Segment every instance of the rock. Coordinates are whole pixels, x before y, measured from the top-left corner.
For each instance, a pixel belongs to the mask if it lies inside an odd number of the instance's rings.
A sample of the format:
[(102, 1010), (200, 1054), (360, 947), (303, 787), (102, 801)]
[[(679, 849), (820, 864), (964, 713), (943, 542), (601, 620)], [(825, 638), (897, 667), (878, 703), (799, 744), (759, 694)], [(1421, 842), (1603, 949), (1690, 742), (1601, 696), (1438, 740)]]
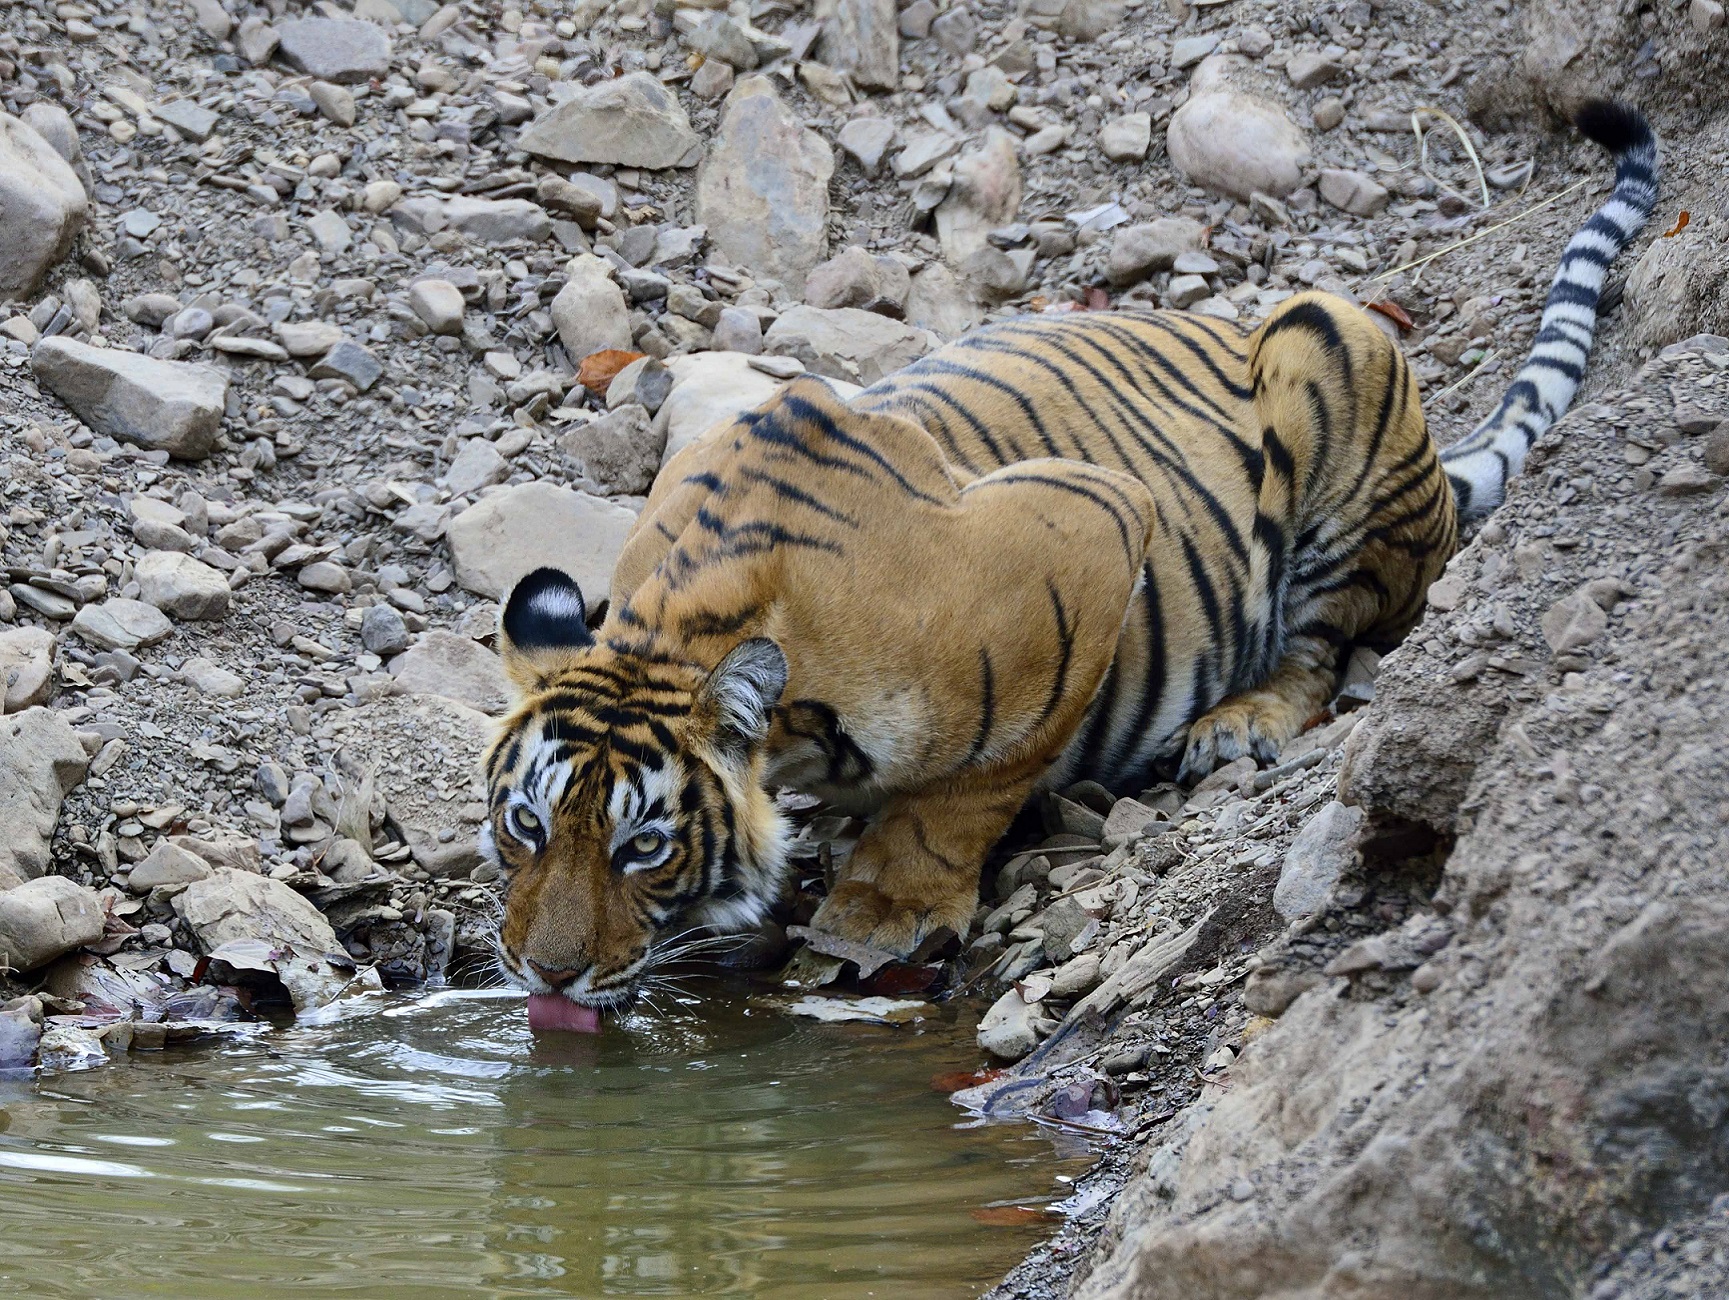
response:
[(540, 178), (536, 192), (537, 198), (542, 206), (568, 215), (586, 230), (593, 230), (602, 216), (603, 202), (598, 194), (561, 177), (549, 174)]
[(740, 81), (727, 101), (724, 117), (698, 174), (695, 204), (697, 220), (707, 226), (712, 247), (721, 259), (749, 270), (755, 277), (778, 279), (793, 295), (802, 295), (806, 274), (822, 259), (827, 241), (828, 185), (835, 165), (831, 148), (784, 106), (768, 77), (754, 76)]
[(743, 28), (727, 14), (715, 12), (703, 16), (685, 36), (685, 44), (705, 56), (705, 60), (723, 63), (737, 71), (747, 71), (757, 66), (758, 58), (756, 48)]
[(0, 112), (0, 227), (9, 232), (0, 250), (0, 299), (23, 299), (33, 295), (46, 272), (69, 252), (84, 219), (87, 203), (84, 186), (72, 166), (37, 131), (19, 119)]
[(631, 349), (632, 343), (629, 309), (623, 292), (611, 277), (609, 262), (593, 254), (582, 254), (572, 259), (567, 269), (568, 281), (551, 303), (551, 316), (567, 353), (573, 362), (578, 362), (595, 352), (608, 349)]
[(825, 63), (836, 69), (850, 73), (857, 84), (871, 89), (892, 90), (899, 88), (899, 16), (896, 0), (818, 0), (814, 16), (824, 25), (819, 52)]
[(485, 714), (501, 714), (510, 697), (499, 658), (469, 637), (433, 628), (420, 636), (409, 649), (389, 665), (399, 691), (412, 694), (430, 694), (452, 699)]
[(1010, 1061), (1019, 1060), (1037, 1047), (1042, 1038), (1054, 1029), (1056, 1023), (1042, 1015), (1039, 1004), (1027, 1004), (1016, 989), (1010, 989), (999, 998), (980, 1020), (977, 1032), (979, 1046), (999, 1059)]
[(851, 308), (825, 309), (799, 305), (780, 315), (765, 335), (765, 350), (771, 355), (795, 357), (815, 374), (866, 386), (908, 365), (930, 349), (930, 338), (924, 331), (871, 312)]
[(334, 1000), (352, 989), (377, 986), (376, 976), (356, 979), (329, 965), (324, 955), (331, 952), (347, 957), (329, 923), (312, 904), (287, 885), (272, 878), (226, 868), (214, 869), (207, 878), (193, 882), (173, 898), (173, 907), (191, 931), (205, 955), (219, 954), (224, 945), (237, 944), (236, 958), (273, 970), (288, 992), (298, 1013), (306, 1013)]
[(1157, 810), (1132, 798), (1117, 799), (1105, 820), (1101, 832), (1102, 842), (1136, 836), (1151, 823), (1163, 821)]
[(533, 155), (571, 163), (602, 163), (657, 169), (693, 164), (701, 147), (675, 94), (650, 73), (639, 71), (581, 88), (534, 120), (519, 136), (517, 147)]
[(228, 383), (226, 376), (214, 367), (151, 358), (113, 348), (100, 348), (61, 337), (45, 338), (31, 353), (33, 375), (96, 432), (185, 459), (202, 459), (212, 452), (225, 408)]
[(1721, 424), (1708, 436), (1703, 451), (1703, 461), (1707, 470), (1716, 475), (1729, 476), (1729, 421)]
[(88, 643), (106, 650), (132, 650), (156, 644), (171, 635), (173, 625), (167, 615), (151, 604), (122, 597), (112, 597), (98, 604), (84, 604), (71, 621), (71, 630)]
[(1058, 999), (1071, 999), (1083, 996), (1097, 986), (1101, 977), (1101, 955), (1089, 952), (1077, 955), (1060, 966), (1052, 975), (1049, 996)]
[(674, 385), (660, 411), (656, 423), (666, 431), (661, 465), (709, 430), (769, 400), (781, 385), (776, 379), (750, 366), (750, 355), (734, 352), (712, 352), (672, 358), (666, 363), (674, 378)]
[(93, 178), (83, 154), (76, 126), (66, 109), (51, 101), (39, 99), (24, 108), (20, 118), (27, 126), (36, 131), (71, 168), (80, 183), (83, 193), (88, 196), (93, 190)]
[(649, 417), (657, 412), (672, 388), (674, 381), (671, 371), (659, 360), (645, 356), (633, 361), (618, 372), (606, 391), (606, 403), (610, 411), (632, 405), (642, 408)]
[(1317, 129), (1323, 132), (1330, 132), (1344, 122), (1346, 111), (1342, 100), (1335, 96), (1329, 96), (1316, 102), (1312, 110), (1312, 116)]
[(1275, 911), (1287, 922), (1318, 912), (1355, 858), (1357, 839), (1365, 819), (1362, 810), (1333, 800), (1320, 809), (1301, 830), (1287, 850), (1273, 898)]
[(1171, 66), (1175, 69), (1184, 69), (1199, 63), (1217, 49), (1222, 39), (1218, 32), (1180, 38), (1172, 43)]
[(390, 70), (390, 41), (382, 29), (374, 23), (352, 19), (308, 18), (285, 22), (277, 27), (278, 53), (291, 67), (324, 81), (339, 84), (353, 84), (387, 76)]
[(613, 566), (636, 517), (631, 510), (591, 495), (545, 482), (530, 482), (492, 493), (451, 520), (446, 531), (457, 582), (472, 593), (499, 600), (516, 581), (533, 569), (547, 564), (564, 570), (577, 582), (590, 606), (607, 595)]
[(41, 1036), (41, 1028), (31, 1016), (28, 1003), (23, 1003), (0, 1009), (0, 1078), (6, 1077), (6, 1072), (29, 1070), (35, 1063), (38, 1043)]
[(408, 300), (411, 309), (434, 335), (461, 335), (465, 304), (461, 292), (456, 286), (447, 280), (433, 278), (416, 281), (409, 289)]
[(189, 620), (219, 620), (227, 614), (231, 601), (230, 588), (222, 573), (184, 553), (152, 550), (136, 563), (135, 574), (143, 601), (174, 617)]
[(313, 379), (342, 379), (360, 392), (367, 392), (383, 374), (383, 367), (368, 349), (347, 338), (343, 338), (326, 352), (323, 357), (308, 370), (308, 376)]
[(1019, 210), (1022, 194), (1021, 174), (1014, 137), (1001, 128), (991, 127), (980, 145), (959, 155), (953, 165), (953, 182), (946, 198), (936, 207), (936, 224), (944, 255), (951, 265), (958, 266), (985, 244), (988, 232), (1011, 222)]
[(893, 119), (871, 116), (854, 118), (840, 129), (838, 140), (844, 150), (855, 159), (867, 176), (875, 176), (880, 172), (883, 158), (895, 141), (897, 129)]
[[(353, 94), (345, 88), (326, 81), (314, 81), (307, 89), (307, 93), (323, 116), (337, 126), (346, 128), (354, 125), (357, 117), (356, 106)], [(395, 181), (384, 183), (395, 185)]]
[(64, 796), (83, 780), (90, 761), (72, 728), (57, 714), (41, 707), (0, 718), (0, 892), (43, 874), (49, 867), (49, 844)]
[(1200, 250), (1206, 229), (1197, 221), (1184, 217), (1167, 217), (1121, 228), (1115, 234), (1106, 267), (1107, 278), (1116, 286), (1132, 284), (1158, 271), (1170, 270), (1179, 256), (1186, 252)]
[(1707, 35), (1714, 30), (1724, 27), (1726, 20), (1725, 6), (1717, 0), (1691, 0), (1689, 11), (1690, 20), (1695, 30), (1702, 35)]
[(199, 656), (187, 661), (180, 670), (181, 679), (190, 685), (201, 694), (212, 698), (237, 699), (247, 692), (245, 679), (219, 666), (209, 659)]
[(1086, 930), (1093, 919), (1074, 897), (1063, 897), (1051, 903), (1035, 920), (1043, 934), (1043, 947), (1047, 958), (1057, 962), (1066, 962), (1074, 956), (1073, 942)]
[(945, 341), (958, 338), (977, 325), (982, 318), (980, 309), (951, 270), (940, 262), (931, 262), (911, 278), (905, 308), (905, 320), (916, 327), (929, 330)]
[(362, 617), (361, 636), (363, 646), (371, 653), (386, 657), (400, 653), (409, 647), (410, 637), (402, 615), (388, 604), (378, 604), (366, 608)]
[(627, 495), (647, 493), (660, 467), (665, 443), (664, 431), (657, 436), (646, 409), (642, 405), (626, 404), (586, 424), (576, 426), (557, 441), (558, 450), (575, 463), (580, 474), (602, 495)]
[(1326, 981), (1319, 973), (1312, 971), (1282, 971), (1274, 969), (1261, 969), (1253, 972), (1244, 986), (1243, 999), (1245, 1008), (1254, 1014), (1271, 1018), (1281, 1016), (1298, 997), (1310, 989), (1321, 985)]
[(322, 357), (343, 340), (344, 336), (340, 327), (327, 322), (312, 321), (308, 322), (282, 322), (272, 328), (287, 355), (294, 358), (307, 358)]
[(161, 885), (185, 884), (209, 878), (212, 873), (210, 864), (196, 854), (179, 847), (165, 839), (158, 841), (147, 856), (133, 867), (127, 881), (127, 887), (131, 892), (143, 894)]
[(732, 66), (720, 60), (711, 58), (705, 60), (692, 76), (689, 85), (692, 94), (705, 101), (712, 101), (720, 99), (730, 92), (735, 82), (735, 71)]
[(1720, 481), (1712, 472), (1702, 465), (1684, 464), (1667, 470), (1657, 482), (1656, 486), (1659, 493), (1668, 496), (1686, 496), (1700, 494), (1712, 491), (1718, 486)]
[(822, 308), (863, 307), (873, 302), (886, 299), (899, 305), (905, 302), (909, 286), (907, 270), (893, 258), (873, 256), (861, 247), (853, 246), (814, 268), (806, 282), (805, 297), (810, 306)]
[(191, 140), (201, 143), (209, 138), (220, 121), (220, 115), (191, 100), (180, 99), (157, 104), (154, 109), (154, 116)]
[(1149, 113), (1135, 112), (1118, 116), (1105, 123), (1100, 133), (1100, 146), (1107, 158), (1115, 162), (1127, 162), (1144, 160), (1150, 148), (1152, 118)]
[(1216, 89), (1191, 97), (1172, 117), (1167, 133), (1167, 147), (1173, 166), (1192, 183), (1246, 201), (1257, 191), (1281, 199), (1301, 186), (1303, 169), (1310, 164), (1310, 152), (1304, 135), (1277, 105), (1234, 90)]
[(1321, 197), (1333, 206), (1353, 215), (1372, 216), (1382, 211), (1388, 203), (1390, 191), (1362, 172), (1331, 168), (1321, 170), (1318, 187)]
[(479, 243), (495, 245), (517, 241), (538, 242), (547, 238), (552, 232), (551, 218), (536, 204), (525, 199), (492, 200), (462, 196), (446, 199), (443, 205), (443, 217), (449, 228), (459, 231)]
[(0, 968), (27, 973), (70, 951), (101, 938), (105, 927), (105, 911), (96, 892), (62, 876), (42, 876), (0, 893)]
[(1718, 242), (1715, 231), (1696, 221), (1671, 237), (1651, 240), (1627, 277), (1625, 293), (1628, 304), (1633, 308), (1632, 337), (1637, 344), (1659, 349), (1699, 332), (1729, 333), (1729, 297), (1722, 293), (1722, 275), (1716, 261)]
[(760, 318), (753, 312), (738, 307), (727, 307), (722, 310), (713, 329), (713, 344), (716, 351), (756, 355), (761, 353), (763, 336)]
[(493, 444), (482, 438), (472, 438), (465, 440), (442, 479), (452, 498), (467, 496), (508, 476), (509, 463)]
[(1294, 87), (1301, 90), (1311, 89), (1336, 79), (1344, 70), (1343, 66), (1332, 53), (1325, 51), (1298, 51), (1291, 56), (1286, 68), (1287, 76)]
[(1608, 629), (1608, 615), (1587, 590), (1579, 590), (1557, 602), (1541, 617), (1541, 628), (1544, 639), (1556, 654), (1570, 654), (1586, 648), (1595, 642)]
[(0, 632), (0, 714), (18, 713), (30, 707), (47, 703), (53, 688), (55, 636), (44, 629), (28, 626)]

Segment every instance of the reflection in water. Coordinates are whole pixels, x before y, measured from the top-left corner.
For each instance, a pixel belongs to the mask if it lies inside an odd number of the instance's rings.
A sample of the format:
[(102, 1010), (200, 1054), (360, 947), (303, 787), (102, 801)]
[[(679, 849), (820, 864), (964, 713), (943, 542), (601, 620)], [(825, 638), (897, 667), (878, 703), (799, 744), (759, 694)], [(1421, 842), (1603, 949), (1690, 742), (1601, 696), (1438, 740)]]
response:
[(810, 1024), (726, 994), (597, 1037), (529, 1038), (519, 1005), (493, 995), (449, 993), (397, 1004), (382, 1017), (286, 1032), (237, 1047), (136, 1056), (95, 1072), (0, 1086), (0, 1294), (206, 1297), (355, 1294), (371, 1297), (748, 1295), (766, 1300), (887, 1296), (915, 1299), (977, 1295), (1046, 1229), (988, 1227), (971, 1216), (993, 1202), (1043, 1202), (1062, 1168), (1044, 1137), (1020, 1128), (957, 1128), (958, 1113), (927, 1085), (932, 1074), (978, 1064), (970, 1025), (938, 1023), (915, 1029)]

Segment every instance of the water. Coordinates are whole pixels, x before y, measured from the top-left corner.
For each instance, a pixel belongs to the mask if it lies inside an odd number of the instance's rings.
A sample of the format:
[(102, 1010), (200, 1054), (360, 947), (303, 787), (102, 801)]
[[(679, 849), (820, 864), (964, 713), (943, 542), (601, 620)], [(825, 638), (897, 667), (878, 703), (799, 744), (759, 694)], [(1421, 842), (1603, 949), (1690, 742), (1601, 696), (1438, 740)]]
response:
[(999, 1226), (1004, 1204), (1046, 1204), (1084, 1164), (1034, 1129), (961, 1126), (962, 1115), (929, 1086), (932, 1075), (979, 1065), (970, 1022), (895, 1028), (802, 1021), (724, 990), (598, 1036), (529, 1036), (520, 1001), (457, 991), (393, 1003), (386, 1014), (281, 1032), (244, 1043), (134, 1055), (92, 1072), (0, 1085), (0, 1293), (43, 1297), (209, 1297), (732, 1296), (818, 1300), (876, 1296), (921, 1300), (978, 1295), (1050, 1228), (1035, 1223)]

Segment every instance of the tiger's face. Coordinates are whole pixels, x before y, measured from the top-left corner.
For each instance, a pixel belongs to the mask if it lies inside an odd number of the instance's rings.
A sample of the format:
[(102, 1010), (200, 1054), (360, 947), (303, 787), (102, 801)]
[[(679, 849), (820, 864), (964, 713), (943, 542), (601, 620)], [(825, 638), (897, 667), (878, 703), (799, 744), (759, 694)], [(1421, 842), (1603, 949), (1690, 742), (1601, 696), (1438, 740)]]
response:
[(486, 758), (490, 813), (482, 844), (503, 872), (506, 894), (498, 948), (503, 970), (535, 996), (559, 995), (592, 1013), (628, 1007), (654, 965), (674, 954), (678, 940), (698, 929), (742, 930), (762, 919), (781, 891), (787, 828), (761, 783), (770, 711), (786, 685), (787, 661), (772, 640), (742, 642), (711, 671), (592, 635), (578, 586), (561, 572), (541, 568), (515, 587), (501, 616), (501, 658), (520, 699)]

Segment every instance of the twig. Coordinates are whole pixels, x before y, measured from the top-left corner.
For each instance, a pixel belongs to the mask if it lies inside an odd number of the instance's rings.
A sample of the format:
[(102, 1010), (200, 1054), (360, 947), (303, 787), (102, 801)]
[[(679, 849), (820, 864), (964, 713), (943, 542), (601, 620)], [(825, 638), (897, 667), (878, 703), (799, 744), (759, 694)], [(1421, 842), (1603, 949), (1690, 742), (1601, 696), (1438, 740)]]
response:
[(1448, 386), (1431, 396), (1428, 400), (1431, 404), (1450, 393), (1468, 383), (1488, 367), (1489, 363), (1498, 357), (1498, 351), (1492, 350), (1487, 352), (1479, 363), (1465, 374)]
[(1425, 114), (1438, 118), (1451, 128), (1463, 145), (1475, 169), (1480, 188), (1482, 209), (1487, 210), (1491, 206), (1487, 181), (1483, 167), (1472, 142), (1461, 124), (1444, 110), (1431, 105), (1419, 105), (1411, 111), (1411, 122), (1419, 148), (1418, 169), (1445, 188), (1449, 188), (1427, 171), (1427, 141), (1424, 135), (1420, 119)]

